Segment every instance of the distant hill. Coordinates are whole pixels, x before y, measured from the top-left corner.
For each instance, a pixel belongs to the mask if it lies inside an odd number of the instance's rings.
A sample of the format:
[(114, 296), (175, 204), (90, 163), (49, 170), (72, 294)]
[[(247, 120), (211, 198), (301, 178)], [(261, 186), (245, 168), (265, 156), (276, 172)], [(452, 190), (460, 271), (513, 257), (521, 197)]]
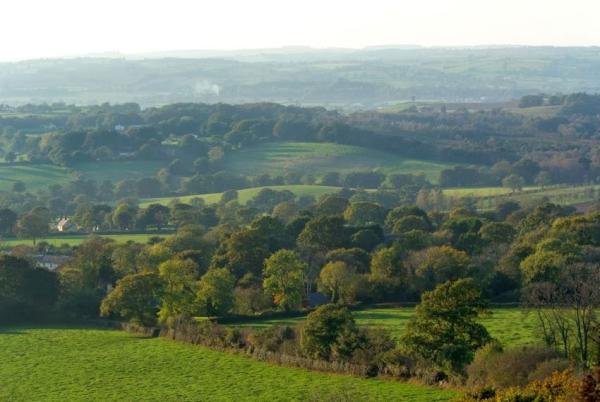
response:
[(442, 48), (425, 48), (406, 46), (384, 46), (361, 49), (316, 49), (301, 47), (236, 51), (205, 51), (193, 50), (135, 55), (108, 54), (82, 58), (39, 60), (0, 64), (0, 94), (3, 103), (16, 104), (64, 101), (68, 103), (87, 104), (107, 102), (137, 102), (146, 106), (188, 101), (239, 103), (246, 102), (269, 101), (289, 104), (318, 105), (358, 109), (374, 107), (405, 100), (457, 102), (495, 102), (511, 100), (526, 94), (586, 91), (600, 92), (600, 48), (508, 47)]

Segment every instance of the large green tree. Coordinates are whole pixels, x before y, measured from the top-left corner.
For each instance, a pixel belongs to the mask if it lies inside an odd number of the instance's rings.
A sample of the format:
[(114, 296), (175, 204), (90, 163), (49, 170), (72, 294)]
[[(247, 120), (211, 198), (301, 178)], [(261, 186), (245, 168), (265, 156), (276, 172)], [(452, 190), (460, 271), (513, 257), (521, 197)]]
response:
[(223, 315), (229, 312), (233, 304), (233, 291), (235, 283), (235, 277), (225, 268), (218, 268), (210, 270), (203, 275), (198, 285), (197, 296), (198, 307), (206, 314), (210, 316), (215, 315)]
[(348, 232), (345, 227), (345, 223), (342, 217), (336, 216), (322, 216), (312, 219), (307, 223), (297, 239), (298, 244), (301, 248), (315, 252), (324, 252), (335, 249), (345, 247), (349, 242)]
[(100, 311), (102, 316), (107, 316), (113, 313), (116, 314), (122, 318), (141, 325), (151, 326), (156, 323), (158, 309), (160, 302), (160, 296), (162, 292), (162, 283), (157, 273), (153, 272), (143, 272), (145, 273), (131, 274), (126, 276), (119, 280), (116, 286), (101, 303)]
[(228, 237), (222, 240), (211, 261), (211, 268), (226, 268), (236, 276), (236, 278), (240, 278), (249, 272), (259, 278), (261, 274), (265, 258), (269, 256), (268, 239), (261, 235), (261, 232), (255, 229), (242, 229), (233, 233)]
[(476, 350), (490, 341), (491, 337), (484, 326), (477, 322), (478, 315), (485, 310), (486, 304), (482, 298), (480, 290), (476, 287), (471, 279), (463, 279), (455, 281), (449, 281), (438, 286), (433, 291), (422, 293), (421, 302), (417, 307), (415, 316), (408, 324), (400, 342), (404, 349), (412, 355), (432, 362), (441, 369), (456, 373), (462, 371), (466, 365), (470, 363)]
[(331, 301), (335, 303), (339, 302), (344, 303), (350, 303), (354, 301), (356, 295), (357, 283), (359, 279), (354, 268), (341, 261), (334, 261), (326, 264), (321, 271), (319, 277), (320, 288), (329, 296)]
[(170, 320), (180, 318), (186, 319), (191, 317), (196, 311), (195, 301), (197, 285), (197, 266), (193, 261), (188, 259), (184, 260), (174, 258), (164, 262), (159, 267), (159, 274), (164, 286), (164, 290), (162, 296), (162, 303), (159, 312), (159, 320), (164, 323), (170, 324)]

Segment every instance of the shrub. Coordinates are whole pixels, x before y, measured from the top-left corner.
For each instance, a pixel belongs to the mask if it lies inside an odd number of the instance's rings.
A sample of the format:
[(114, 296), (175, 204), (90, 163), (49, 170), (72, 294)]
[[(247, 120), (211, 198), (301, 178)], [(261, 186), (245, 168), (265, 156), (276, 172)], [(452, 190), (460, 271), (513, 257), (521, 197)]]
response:
[(556, 352), (543, 348), (522, 348), (505, 351), (493, 344), (485, 347), (476, 352), (474, 360), (467, 368), (468, 380), (468, 386), (490, 386), (496, 388), (505, 388), (517, 386), (524, 386), (532, 379), (543, 379), (544, 373), (551, 374), (554, 369), (559, 370), (565, 368), (564, 361), (558, 358)]
[(297, 337), (294, 331), (290, 326), (272, 326), (259, 331), (255, 331), (249, 335), (249, 341), (254, 348), (272, 352), (279, 352), (283, 344), (287, 341), (293, 340)]
[(359, 335), (359, 330), (349, 310), (332, 304), (328, 304), (318, 308), (313, 312), (309, 314), (303, 327), (301, 333), (301, 347), (304, 355), (311, 358), (315, 359), (330, 360), (333, 356), (337, 359), (348, 359), (351, 355), (364, 341)]

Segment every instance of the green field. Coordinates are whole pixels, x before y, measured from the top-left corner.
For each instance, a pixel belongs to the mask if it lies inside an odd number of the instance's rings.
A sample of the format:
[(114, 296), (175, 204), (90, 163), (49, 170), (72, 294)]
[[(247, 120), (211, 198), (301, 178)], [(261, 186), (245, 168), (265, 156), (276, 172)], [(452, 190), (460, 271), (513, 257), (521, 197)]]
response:
[[(341, 189), (340, 187), (313, 185), (282, 185), (280, 186), (268, 186), (251, 188), (238, 190), (239, 202), (244, 204), (259, 193), (263, 189), (267, 188), (277, 191), (282, 191), (287, 190), (292, 192), (297, 196), (305, 196), (303, 195), (313, 196), (318, 199), (321, 195), (335, 193)], [(193, 198), (203, 198), (207, 204), (217, 203), (221, 200), (222, 193), (212, 193), (210, 194), (204, 194), (175, 197), (168, 197), (145, 199), (140, 205), (140, 207), (145, 207), (153, 203), (158, 203), (167, 205), (176, 199), (184, 203), (190, 203)]]
[(93, 179), (100, 183), (105, 180), (109, 180), (116, 184), (119, 181), (127, 179), (137, 179), (155, 176), (160, 169), (165, 166), (165, 162), (153, 161), (104, 161), (100, 162), (83, 163), (75, 165), (73, 169), (84, 177), (89, 179)]
[(100, 183), (105, 180), (110, 180), (114, 183), (126, 179), (138, 179), (144, 177), (154, 176), (163, 166), (163, 162), (147, 161), (107, 161), (103, 162), (84, 163), (76, 165), (70, 169), (48, 164), (0, 164), (0, 191), (11, 191), (14, 183), (18, 181), (25, 183), (27, 191), (34, 191), (40, 189), (44, 189), (53, 184), (63, 185), (75, 179), (77, 174), (81, 174), (84, 178), (93, 179)]
[(544, 200), (563, 205), (570, 205), (590, 202), (598, 200), (599, 185), (567, 186), (559, 186), (539, 187), (526, 187), (520, 192), (512, 192), (508, 189), (499, 187), (448, 189), (443, 190), (445, 195), (452, 198), (458, 198), (468, 196), (475, 198), (480, 198), (477, 205), (482, 209), (493, 209), (499, 203), (510, 199), (518, 202), (524, 206), (531, 205)]
[(226, 157), (223, 164), (226, 170), (239, 174), (257, 174), (266, 173), (280, 175), (290, 171), (313, 174), (319, 176), (330, 171), (345, 173), (353, 171), (378, 169), (385, 173), (423, 173), (431, 182), (437, 182), (440, 171), (454, 165), (436, 162), (403, 158), (390, 153), (362, 147), (329, 143), (284, 142), (279, 143), (274, 142), (240, 150)]
[[(86, 235), (66, 235), (64, 236), (52, 236), (36, 239), (36, 243), (46, 242), (54, 246), (60, 246), (64, 244), (71, 246), (79, 245), (90, 237)], [(100, 235), (100, 237), (111, 239), (117, 242), (124, 243), (130, 241), (141, 243), (146, 243), (151, 237), (164, 237), (167, 235), (161, 234), (115, 234), (113, 235)], [(2, 239), (0, 242), (0, 247), (13, 247), (19, 245), (33, 245), (33, 241), (30, 239)]]
[(26, 190), (33, 191), (46, 187), (53, 184), (66, 184), (75, 177), (65, 168), (46, 164), (34, 165), (13, 164), (9, 165), (3, 164), (0, 167), (0, 191), (11, 191), (15, 182), (22, 181), (26, 186)]
[[(537, 322), (534, 314), (529, 314), (519, 308), (496, 308), (489, 311), (491, 312), (480, 320), (486, 327), (492, 336), (499, 340), (502, 344), (508, 347), (520, 346), (539, 343), (540, 339), (536, 334), (537, 330)], [(352, 313), (359, 325), (383, 327), (389, 329), (393, 336), (397, 338), (401, 335), (408, 320), (414, 315), (414, 308), (410, 307), (405, 308), (357, 310)], [(261, 328), (273, 325), (295, 325), (303, 320), (303, 316), (295, 318), (263, 320), (234, 325), (242, 327)]]
[(6, 328), (0, 331), (0, 401), (243, 401), (300, 401), (399, 401), (422, 402), (451, 400), (456, 394), (452, 391), (392, 381), (356, 378), (270, 365), (250, 358), (158, 338), (146, 338), (119, 331), (78, 328)]

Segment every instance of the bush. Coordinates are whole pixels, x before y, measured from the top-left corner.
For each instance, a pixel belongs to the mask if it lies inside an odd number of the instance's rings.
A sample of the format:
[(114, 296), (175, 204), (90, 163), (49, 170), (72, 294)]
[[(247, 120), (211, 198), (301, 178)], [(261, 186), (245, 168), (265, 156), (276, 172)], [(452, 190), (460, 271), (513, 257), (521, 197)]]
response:
[(330, 304), (318, 308), (313, 312), (309, 314), (303, 327), (301, 333), (301, 346), (304, 356), (315, 359), (330, 360), (333, 358), (337, 360), (346, 360), (350, 358), (354, 350), (364, 344), (364, 339), (360, 336), (358, 328), (350, 312), (347, 308), (342, 307)]
[(529, 382), (542, 381), (550, 377), (557, 372), (562, 372), (566, 370), (570, 367), (571, 363), (567, 360), (563, 358), (556, 358), (544, 361), (538, 364), (535, 369), (529, 374), (528, 378)]
[(468, 385), (477, 387), (488, 386), (499, 389), (518, 386), (524, 386), (532, 379), (543, 379), (543, 373), (551, 374), (554, 369), (559, 370), (565, 367), (565, 360), (559, 359), (555, 351), (543, 348), (522, 348), (504, 351), (496, 344), (487, 345), (476, 352), (473, 362), (467, 367)]
[(280, 352), (283, 344), (296, 338), (296, 334), (292, 328), (288, 326), (272, 326), (259, 331), (254, 332), (249, 335), (249, 341), (252, 347), (266, 351), (273, 352)]
[(381, 354), (379, 360), (380, 368), (379, 370), (381, 374), (399, 378), (407, 379), (413, 375), (415, 367), (415, 361), (408, 357), (398, 349), (392, 349), (394, 350), (389, 350)]

